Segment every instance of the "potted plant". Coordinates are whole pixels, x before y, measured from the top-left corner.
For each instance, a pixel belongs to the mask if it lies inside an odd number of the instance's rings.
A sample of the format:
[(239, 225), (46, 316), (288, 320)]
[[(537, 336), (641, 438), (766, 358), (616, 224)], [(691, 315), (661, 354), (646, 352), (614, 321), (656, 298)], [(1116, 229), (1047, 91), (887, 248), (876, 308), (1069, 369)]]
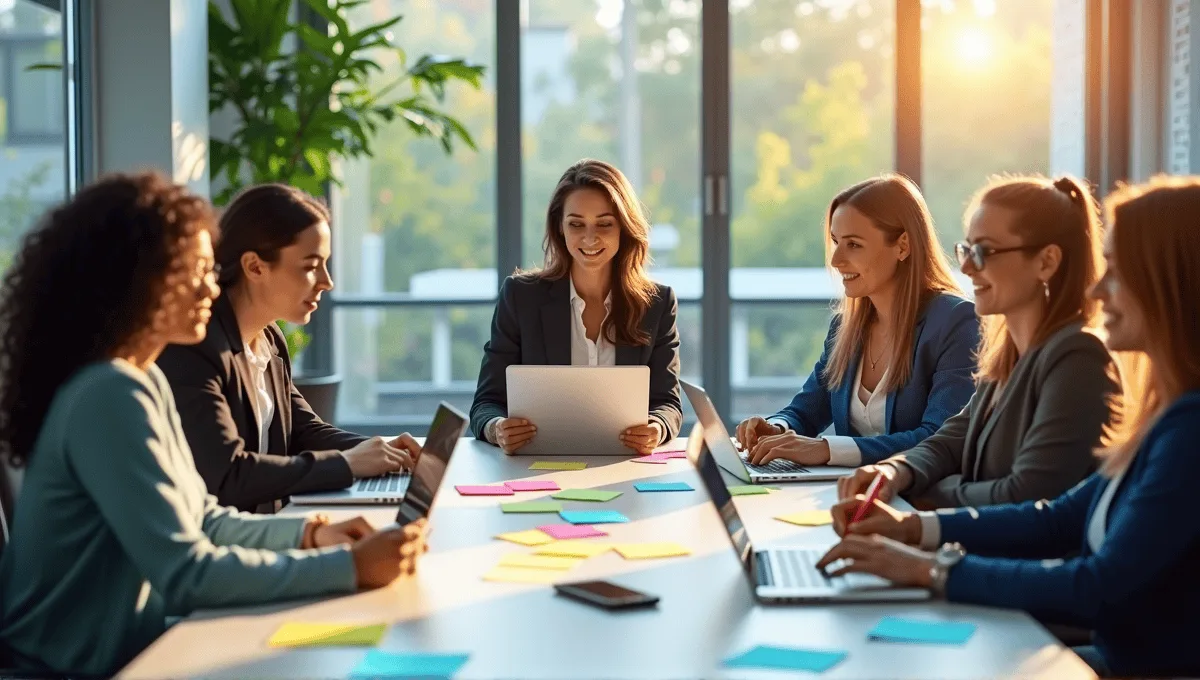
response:
[[(322, 197), (330, 184), (340, 185), (336, 161), (372, 155), (372, 139), (382, 126), (401, 119), (412, 133), (436, 139), (448, 154), (459, 143), (476, 148), (471, 135), (457, 119), (440, 110), (448, 86), (456, 82), (480, 88), (484, 68), (461, 59), (424, 55), (410, 63), (403, 49), (393, 44), (391, 31), (403, 18), (399, 15), (356, 31), (347, 23), (346, 12), (364, 3), (360, 0), (296, 0), (299, 20), (293, 19), (293, 0), (229, 0), (230, 18), (213, 2), (209, 2), (209, 114), (230, 109), (237, 116), (229, 137), (210, 141), (210, 175), (218, 189), (213, 202), (222, 207), (246, 185), (268, 182), (285, 183)], [(297, 377), (296, 385), (323, 419), (334, 421), (338, 376), (308, 374)], [(293, 361), (311, 338), (301, 327), (283, 327)], [(389, 78), (379, 60), (390, 55), (401, 67)]]

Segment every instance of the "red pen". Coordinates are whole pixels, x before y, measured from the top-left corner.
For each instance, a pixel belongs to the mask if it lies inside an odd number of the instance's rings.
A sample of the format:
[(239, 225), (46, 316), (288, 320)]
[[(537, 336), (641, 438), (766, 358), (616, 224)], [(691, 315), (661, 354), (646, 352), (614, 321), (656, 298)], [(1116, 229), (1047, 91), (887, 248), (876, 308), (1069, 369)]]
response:
[(865, 501), (859, 506), (849, 524), (850, 525), (858, 522), (864, 518), (870, 508), (878, 497), (881, 489), (884, 478), (884, 474), (882, 472), (877, 475), (868, 488)]

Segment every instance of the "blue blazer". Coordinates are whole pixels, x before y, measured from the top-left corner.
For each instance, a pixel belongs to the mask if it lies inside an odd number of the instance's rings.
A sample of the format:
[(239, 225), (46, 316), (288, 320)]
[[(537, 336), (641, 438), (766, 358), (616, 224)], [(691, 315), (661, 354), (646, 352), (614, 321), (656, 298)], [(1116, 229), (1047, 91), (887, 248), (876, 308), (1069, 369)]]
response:
[(972, 302), (945, 292), (931, 299), (923, 309), (914, 328), (914, 351), (911, 377), (907, 383), (886, 396), (886, 434), (863, 438), (849, 426), (849, 413), (854, 381), (861, 355), (854, 356), (840, 387), (831, 392), (822, 377), (841, 317), (834, 315), (824, 345), (824, 349), (807, 381), (788, 406), (772, 417), (786, 421), (792, 430), (804, 436), (816, 437), (832, 423), (836, 435), (854, 437), (864, 465), (875, 463), (891, 455), (911, 448), (938, 430), (946, 419), (960, 412), (974, 393), (975, 352), (979, 342), (979, 321)]
[[(1200, 390), (1188, 392), (1168, 408), (1149, 432), (1121, 481), (1106, 515), (1106, 537), (1100, 550), (1093, 553), (1085, 536), (1095, 508), (1110, 480), (1097, 473), (1055, 500), (938, 512), (942, 540), (961, 542), (970, 554), (951, 570), (947, 583), (947, 596), (951, 601), (1023, 609), (1045, 621), (1093, 628), (1095, 644), (1114, 675), (1200, 675), (1200, 588), (1195, 580), (1200, 559), (1200, 515), (1195, 506), (1196, 482), (1200, 477)], [(1065, 561), (1037, 559), (1061, 556), (1076, 549), (1080, 556)], [(1000, 559), (986, 555), (998, 555), (1031, 559)]]

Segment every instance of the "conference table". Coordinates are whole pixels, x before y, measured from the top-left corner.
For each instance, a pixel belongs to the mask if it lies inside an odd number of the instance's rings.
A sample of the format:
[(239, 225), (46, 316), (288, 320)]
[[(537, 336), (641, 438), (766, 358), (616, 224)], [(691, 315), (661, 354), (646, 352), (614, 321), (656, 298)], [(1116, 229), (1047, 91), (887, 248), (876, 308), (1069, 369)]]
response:
[[(827, 678), (1095, 678), (1088, 666), (1024, 612), (939, 602), (799, 605), (758, 605), (725, 530), (693, 465), (685, 459), (646, 465), (622, 458), (562, 457), (589, 463), (584, 471), (530, 471), (531, 457), (506, 455), (486, 443), (463, 438), (457, 446), (431, 515), (430, 551), (421, 561), (417, 574), (380, 589), (348, 595), (254, 607), (196, 612), (173, 627), (121, 671), (120, 678), (208, 677), (346, 678), (367, 653), (362, 647), (271, 649), (266, 641), (284, 622), (389, 623), (378, 648), (385, 651), (470, 654), (456, 678), (784, 678), (775, 671), (724, 668), (721, 661), (761, 644), (849, 652), (844, 661), (817, 677)], [(460, 497), (453, 485), (498, 483), (517, 479), (554, 480), (562, 487), (622, 491), (622, 495), (607, 503), (563, 502), (568, 509), (615, 509), (630, 517), (630, 523), (602, 525), (612, 543), (674, 541), (692, 550), (689, 556), (629, 561), (612, 551), (586, 560), (570, 571), (558, 572), (559, 583), (602, 578), (661, 597), (657, 607), (610, 612), (557, 595), (550, 585), (483, 581), (482, 577), (507, 553), (532, 553), (535, 549), (495, 539), (495, 535), (562, 521), (551, 515), (502, 513), (500, 503), (549, 497), (553, 492), (527, 492), (505, 497)], [(771, 546), (829, 547), (838, 539), (829, 526), (801, 527), (773, 519), (780, 514), (830, 507), (836, 500), (835, 484), (828, 482), (778, 484), (769, 495), (737, 496), (735, 502), (756, 549)], [(884, 616), (977, 624), (976, 633), (962, 647), (870, 641), (867, 633)], [(282, 514), (325, 512), (335, 521), (361, 514), (377, 527), (394, 522), (395, 506), (288, 507)], [(686, 481), (694, 492), (639, 493), (633, 483)], [(666, 448), (684, 448), (683, 439)], [(727, 475), (729, 485), (743, 483)]]

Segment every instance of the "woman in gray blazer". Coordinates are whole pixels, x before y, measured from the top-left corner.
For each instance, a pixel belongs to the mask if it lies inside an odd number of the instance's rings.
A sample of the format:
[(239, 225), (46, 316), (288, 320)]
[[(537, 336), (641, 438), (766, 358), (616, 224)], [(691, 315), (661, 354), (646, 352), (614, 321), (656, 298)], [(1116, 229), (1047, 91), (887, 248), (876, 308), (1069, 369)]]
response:
[(629, 182), (618, 169), (602, 161), (582, 160), (568, 169), (560, 179), (547, 210), (544, 269), (510, 276), (503, 284), (480, 371), (478, 385), (470, 415), (472, 433), (511, 454), (536, 437), (536, 423), (508, 417), (506, 371), (509, 365), (645, 365), (651, 369), (648, 424), (627, 429), (620, 438), (633, 452), (645, 454), (678, 435), (682, 419), (679, 389), (679, 337), (676, 325), (677, 302), (671, 288), (651, 282), (645, 270), (649, 260), (649, 224)]
[(966, 213), (969, 223), (967, 240), (954, 248), (963, 272), (973, 280), (977, 313), (986, 318), (977, 376), (978, 388), (967, 407), (920, 444), (838, 482), (842, 499), (863, 492), (878, 474), (885, 475), (880, 497), (886, 501), (899, 492), (920, 508), (994, 505), (1056, 497), (1087, 477), (1095, 467), (1094, 450), (1104, 441), (1119, 412), (1121, 387), (1117, 367), (1100, 339), (1091, 333), (1098, 309), (1086, 293), (1098, 278), (1102, 263), (1099, 212), (1090, 192), (1073, 178), (1010, 177), (994, 180), (977, 193)]

